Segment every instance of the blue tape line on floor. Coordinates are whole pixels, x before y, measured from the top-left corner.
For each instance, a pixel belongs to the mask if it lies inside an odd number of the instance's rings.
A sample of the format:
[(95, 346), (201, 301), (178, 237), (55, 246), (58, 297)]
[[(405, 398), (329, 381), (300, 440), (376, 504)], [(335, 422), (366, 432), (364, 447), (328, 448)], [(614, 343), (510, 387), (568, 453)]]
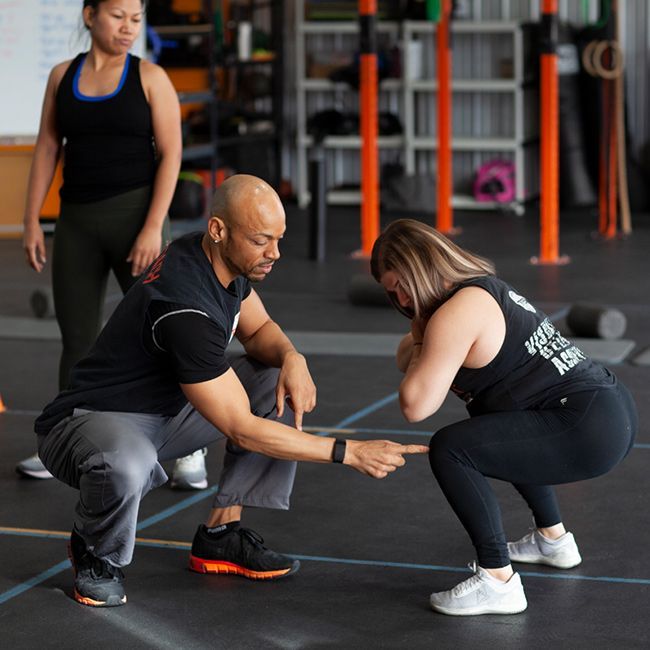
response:
[[(167, 509), (139, 523), (136, 530), (142, 530), (171, 516), (203, 500), (216, 492), (218, 486), (217, 485), (190, 497)], [(39, 584), (69, 567), (70, 563), (66, 560), (23, 583), (0, 595), (0, 604), (5, 602)], [(390, 403), (398, 398), (399, 393), (395, 392), (356, 412), (338, 423), (334, 428), (343, 428)], [(384, 433), (388, 432), (394, 435), (403, 434), (431, 436), (431, 432), (399, 430), (358, 429), (356, 431), (366, 433)], [(629, 582), (637, 584), (650, 584), (650, 580), (643, 580), (616, 578), (598, 578), (584, 577), (581, 579), (615, 582)], [(338, 559), (316, 558), (308, 556), (294, 556), (299, 559), (303, 558), (318, 561), (330, 561), (334, 562), (376, 564), (371, 562)], [(400, 566), (406, 568), (424, 568), (428, 565), (412, 565), (385, 563), (377, 562), (377, 566)], [(578, 579), (574, 576), (556, 576), (544, 574), (520, 573), (524, 575), (570, 579)], [(449, 567), (443, 568), (429, 567), (429, 570), (461, 571), (458, 569)], [(634, 446), (647, 449), (650, 445), (640, 444)], [(328, 435), (325, 431), (316, 435)]]
[[(201, 493), (188, 498), (173, 506), (139, 523), (136, 530), (141, 530), (170, 516), (210, 496), (216, 491), (218, 486), (214, 486)], [(65, 569), (69, 565), (69, 561), (68, 564), (58, 565), (7, 592), (0, 594), (0, 603), (5, 602), (11, 598), (46, 580), (53, 575)], [(397, 398), (398, 394), (394, 393), (353, 414), (339, 423), (336, 428), (341, 428), (346, 425), (357, 420), (389, 403)]]
[[(315, 556), (297, 555), (288, 553), (291, 557), (301, 560), (348, 564), (355, 565), (401, 568), (431, 571), (472, 573), (466, 568), (454, 567), (439, 565), (432, 565), (408, 563), (334, 558), (323, 556)], [(650, 585), (650, 579), (613, 577), (605, 576), (589, 576), (574, 574), (560, 574), (522, 571), (518, 571), (520, 576), (553, 579), (576, 580), (631, 584)]]
[[(177, 504), (164, 510), (160, 513), (142, 521), (137, 525), (137, 530), (141, 530), (175, 514), (211, 496), (218, 488), (218, 484), (212, 487), (181, 501)], [(0, 594), (0, 604), (2, 604), (50, 578), (66, 569), (71, 565), (68, 559), (7, 591)], [(9, 534), (1, 530), (0, 533)]]
[(180, 511), (185, 509), (205, 499), (209, 496), (215, 493), (218, 489), (218, 484), (211, 487), (183, 500), (177, 504), (166, 509), (157, 514), (145, 519), (136, 526), (136, 530), (140, 531), (173, 515)]
[(45, 581), (64, 570), (70, 567), (70, 560), (65, 560), (45, 571), (7, 591), (0, 594), (0, 604), (3, 604), (9, 600), (23, 593), (33, 587)]
[(342, 420), (339, 424), (335, 425), (335, 428), (343, 428), (390, 403), (398, 399), (399, 395), (398, 392), (394, 392), (363, 409)]
[[(351, 429), (352, 433), (348, 435), (359, 434), (366, 434), (383, 436), (386, 435), (398, 435), (422, 437), (432, 437), (436, 431), (408, 430), (398, 429), (368, 428), (358, 427), (358, 428)], [(331, 429), (340, 429), (347, 428), (339, 424), (334, 427), (329, 428), (328, 432), (321, 432), (316, 435), (332, 435)], [(635, 443), (632, 448), (645, 449), (650, 449), (650, 443)], [(310, 429), (316, 430), (320, 427), (310, 425)], [(323, 427), (325, 430), (327, 427)]]
[[(180, 511), (206, 498), (212, 494), (217, 490), (217, 485), (206, 491), (188, 498), (177, 504), (139, 523), (136, 530), (141, 530), (175, 514)], [(11, 598), (46, 580), (53, 575), (65, 569), (70, 563), (64, 565), (52, 573), (53, 568), (3, 594), (0, 594), (0, 603), (5, 602)], [(398, 393), (394, 393), (386, 397), (353, 414), (336, 425), (337, 428), (341, 428), (348, 424), (358, 420), (370, 413), (397, 399)]]
[[(376, 428), (367, 428), (360, 427), (354, 428), (353, 433), (378, 435), (382, 436), (387, 435), (409, 435), (421, 437), (432, 437), (435, 432), (431, 431)], [(375, 403), (374, 408), (359, 417), (362, 417), (375, 410), (382, 407), (397, 398), (398, 394), (395, 393)], [(40, 411), (36, 412), (9, 409), (5, 412), (12, 414), (30, 414), (40, 415)], [(339, 429), (346, 428), (346, 425), (360, 418), (354, 416), (349, 417), (355, 417), (351, 422), (349, 418), (331, 428)], [(650, 443), (635, 443), (632, 448), (639, 449), (650, 449)], [(313, 434), (323, 436), (332, 435), (329, 431), (320, 431)], [(310, 429), (316, 430), (320, 427), (310, 425)], [(331, 427), (323, 427), (323, 429), (328, 429)]]
[[(399, 394), (395, 392), (358, 411), (341, 421), (332, 428), (344, 428), (350, 424), (361, 419), (367, 415), (398, 399)], [(326, 431), (319, 431), (314, 433), (314, 435), (325, 436), (330, 434)]]
[[(375, 435), (410, 435), (420, 437), (432, 437), (435, 432), (431, 431), (414, 431), (391, 429), (355, 428), (353, 432)], [(650, 449), (650, 443), (635, 443), (632, 448), (639, 449)], [(340, 429), (344, 427), (336, 427)]]
[[(321, 556), (316, 556), (287, 553), (291, 557), (303, 561), (308, 561), (361, 566), (370, 566), (387, 568), (410, 569), (435, 572), (472, 573), (467, 568), (442, 565), (431, 565), (418, 563), (398, 562), (375, 560), (366, 560)], [(517, 571), (523, 577), (549, 579), (612, 583), (621, 584), (650, 585), (650, 579), (636, 578), (626, 578), (614, 576), (590, 576), (582, 574), (556, 573), (546, 573), (530, 571)], [(67, 560), (29, 581), (0, 596), (0, 603), (4, 602), (2, 597), (6, 594), (10, 594), (8, 599), (45, 580), (70, 566)], [(159, 548), (181, 550), (185, 553), (191, 547), (191, 543), (184, 543), (171, 540), (138, 540), (135, 545), (153, 548)], [(26, 531), (14, 532), (0, 530), (0, 534), (14, 534), (24, 536), (56, 538), (60, 538), (59, 535), (40, 532), (30, 534)], [(34, 582), (41, 576), (44, 576), (38, 582)], [(60, 567), (57, 571), (53, 570)]]

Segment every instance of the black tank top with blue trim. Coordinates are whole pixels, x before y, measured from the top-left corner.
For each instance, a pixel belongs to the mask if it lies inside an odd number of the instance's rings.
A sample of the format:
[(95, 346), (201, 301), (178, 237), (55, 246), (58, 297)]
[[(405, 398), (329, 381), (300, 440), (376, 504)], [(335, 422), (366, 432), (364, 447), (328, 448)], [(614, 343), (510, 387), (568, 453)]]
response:
[(547, 407), (555, 402), (559, 406), (563, 397), (571, 393), (614, 386), (617, 380), (608, 370), (588, 357), (558, 331), (547, 315), (536, 308), (510, 286), (494, 276), (484, 276), (462, 283), (450, 295), (468, 286), (477, 286), (487, 291), (497, 301), (504, 315), (506, 328), (505, 339), (497, 355), (487, 366), (478, 369), (460, 368), (450, 389), (467, 402), (470, 415), (493, 412)]
[(61, 81), (56, 94), (57, 127), (64, 144), (63, 186), (60, 191), (61, 199), (71, 203), (85, 203), (109, 198), (153, 183), (156, 166), (151, 111), (142, 86), (140, 75), (140, 59), (128, 53), (118, 86), (114, 92), (108, 95), (95, 97), (82, 95), (79, 90), (78, 83), (86, 53), (81, 53), (72, 61)]

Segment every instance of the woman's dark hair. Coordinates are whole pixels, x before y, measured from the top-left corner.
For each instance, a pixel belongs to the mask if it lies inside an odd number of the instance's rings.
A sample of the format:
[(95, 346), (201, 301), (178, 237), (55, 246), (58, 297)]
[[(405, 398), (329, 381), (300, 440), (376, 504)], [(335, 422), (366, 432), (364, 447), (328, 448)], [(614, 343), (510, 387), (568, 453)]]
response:
[[(96, 11), (101, 4), (107, 0), (83, 0), (83, 5), (82, 10), (88, 7)], [(147, 0), (141, 0), (141, 5), (144, 12), (146, 9), (146, 4)], [(86, 25), (84, 19), (84, 26), (87, 31), (89, 28), (87, 24)]]
[[(100, 4), (106, 1), (107, 0), (83, 0), (83, 8), (90, 7), (94, 9), (97, 9)], [(145, 8), (146, 2), (146, 0), (141, 0), (141, 5), (142, 3), (143, 8)]]

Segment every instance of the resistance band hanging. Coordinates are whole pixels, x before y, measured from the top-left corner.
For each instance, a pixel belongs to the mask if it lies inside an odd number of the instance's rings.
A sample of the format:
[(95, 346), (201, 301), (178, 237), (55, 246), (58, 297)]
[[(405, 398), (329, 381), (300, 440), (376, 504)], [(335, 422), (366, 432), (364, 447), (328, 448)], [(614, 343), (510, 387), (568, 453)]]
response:
[(369, 258), (374, 242), (378, 238), (380, 226), (379, 211), (379, 167), (377, 139), (378, 135), (378, 86), (376, 24), (377, 0), (359, 0), (360, 41), (360, 60), (359, 64), (360, 80), (360, 119), (361, 155), (361, 256)]
[(438, 136), (437, 166), (438, 192), (436, 228), (441, 232), (447, 234), (452, 234), (457, 231), (453, 229), (453, 217), (451, 201), (453, 184), (452, 173), (452, 160), (451, 141), (452, 119), (451, 82), (451, 42), (450, 33), (451, 11), (451, 0), (428, 0), (427, 5), (427, 17), (434, 18), (439, 17), (436, 33), (437, 40), (438, 114), (437, 122)]
[(540, 30), (540, 178), (541, 185), (540, 198), (540, 256), (532, 259), (533, 263), (546, 264), (558, 264), (568, 262), (568, 258), (559, 256), (559, 88), (557, 64), (558, 26), (558, 0), (542, 0), (542, 10)]
[(626, 235), (632, 232), (627, 176), (624, 111), (623, 54), (620, 44), (621, 32), (617, 0), (612, 0), (602, 8), (599, 26), (604, 27), (606, 32), (604, 40), (592, 40), (584, 48), (582, 58), (583, 66), (588, 74), (601, 80), (602, 117), (599, 162), (599, 216), (598, 231), (601, 236), (610, 240), (617, 235), (617, 198), (620, 203), (620, 214), (621, 230)]

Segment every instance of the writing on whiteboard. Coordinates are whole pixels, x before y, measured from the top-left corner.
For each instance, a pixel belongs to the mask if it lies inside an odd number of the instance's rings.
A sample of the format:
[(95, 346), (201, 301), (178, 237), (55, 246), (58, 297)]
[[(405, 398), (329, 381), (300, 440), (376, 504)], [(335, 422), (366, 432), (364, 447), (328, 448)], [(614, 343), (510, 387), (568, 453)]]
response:
[[(83, 3), (79, 0), (0, 0), (0, 86), (3, 98), (0, 104), (0, 137), (35, 135), (38, 131), (43, 97), (49, 73), (53, 66), (74, 56), (81, 51), (88, 49), (89, 41), (81, 19)], [(132, 52), (141, 56), (144, 49), (144, 39), (142, 37)]]

